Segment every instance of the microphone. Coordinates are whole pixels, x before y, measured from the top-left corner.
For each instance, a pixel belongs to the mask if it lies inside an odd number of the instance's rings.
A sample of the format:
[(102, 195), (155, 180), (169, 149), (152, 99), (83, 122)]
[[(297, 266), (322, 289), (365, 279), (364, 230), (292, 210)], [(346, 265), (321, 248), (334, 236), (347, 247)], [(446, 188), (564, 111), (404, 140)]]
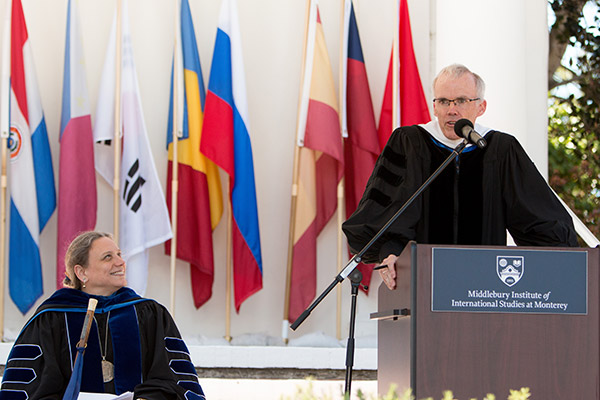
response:
[(482, 150), (487, 144), (486, 140), (478, 133), (474, 129), (473, 124), (470, 120), (466, 119), (461, 119), (456, 122), (454, 126), (454, 130), (457, 136), (461, 137), (465, 139), (469, 142), (477, 145)]

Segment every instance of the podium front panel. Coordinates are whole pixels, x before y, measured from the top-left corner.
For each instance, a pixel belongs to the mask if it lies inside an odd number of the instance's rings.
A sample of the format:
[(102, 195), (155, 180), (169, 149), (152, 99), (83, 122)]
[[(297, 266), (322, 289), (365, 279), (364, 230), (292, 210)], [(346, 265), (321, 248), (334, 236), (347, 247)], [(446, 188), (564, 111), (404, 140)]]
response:
[[(398, 288), (392, 292), (382, 285), (379, 294), (379, 311), (397, 309), (410, 303), (411, 317), (379, 321), (378, 382), (379, 395), (386, 393), (391, 383), (396, 383), (400, 391), (412, 386), (416, 398), (439, 398), (444, 390), (452, 390), (456, 398), (483, 398), (488, 393), (494, 393), (497, 398), (507, 398), (510, 389), (530, 388), (533, 399), (599, 399), (600, 387), (600, 358), (599, 351), (600, 331), (598, 286), (600, 261), (597, 249), (563, 249), (570, 251), (588, 252), (588, 289), (587, 314), (578, 315), (510, 313), (494, 312), (432, 312), (432, 248), (445, 246), (409, 245), (403, 254), (404, 266), (399, 269)], [(535, 248), (550, 252), (557, 249)], [(411, 277), (411, 269), (416, 273)]]

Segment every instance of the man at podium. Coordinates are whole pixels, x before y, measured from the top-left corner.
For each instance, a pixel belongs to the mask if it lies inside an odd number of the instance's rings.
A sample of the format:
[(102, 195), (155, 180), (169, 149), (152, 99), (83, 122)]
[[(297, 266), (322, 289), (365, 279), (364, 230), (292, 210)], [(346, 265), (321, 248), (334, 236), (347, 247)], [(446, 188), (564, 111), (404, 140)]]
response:
[(455, 122), (466, 118), (474, 124), (474, 130), (482, 136), (488, 144), (483, 148), (470, 144), (405, 211), (388, 230), (363, 256), (363, 262), (381, 264), (380, 275), (390, 290), (396, 287), (395, 261), (408, 241), (415, 240), (420, 243), (476, 245), (506, 245), (507, 229), (518, 246), (579, 246), (571, 218), (514, 136), (478, 125), (475, 119), (484, 114), (487, 104), (484, 97), (485, 83), (479, 76), (461, 64), (454, 64), (442, 69), (433, 81), (433, 108), (436, 119), (426, 124), (401, 127), (395, 130), (378, 159), (361, 200), (356, 210), (342, 226), (352, 252), (359, 252), (368, 242), (463, 140), (455, 131)]

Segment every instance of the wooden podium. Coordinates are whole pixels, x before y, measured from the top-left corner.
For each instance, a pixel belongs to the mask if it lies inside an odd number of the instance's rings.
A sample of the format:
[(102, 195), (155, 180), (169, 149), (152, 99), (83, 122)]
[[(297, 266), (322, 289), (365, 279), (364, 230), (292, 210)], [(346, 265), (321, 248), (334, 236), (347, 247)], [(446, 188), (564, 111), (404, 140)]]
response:
[[(372, 314), (372, 319), (378, 319), (378, 390), (380, 395), (387, 393), (392, 383), (396, 384), (400, 393), (411, 386), (417, 399), (428, 397), (440, 398), (444, 390), (452, 390), (457, 399), (482, 398), (488, 393), (494, 393), (497, 399), (506, 399), (510, 389), (530, 388), (533, 399), (552, 400), (585, 400), (600, 399), (600, 367), (599, 344), (600, 340), (599, 311), (599, 249), (582, 249), (527, 248), (531, 250), (549, 252), (560, 251), (587, 253), (587, 308), (585, 313), (579, 315), (548, 313), (485, 312), (448, 312), (432, 311), (432, 255), (435, 248), (477, 248), (478, 246), (458, 246), (420, 245), (410, 242), (400, 257), (396, 290), (391, 291), (383, 283), (379, 288), (377, 313)], [(484, 249), (526, 249), (519, 247), (487, 247)], [(559, 268), (568, 273), (570, 265), (564, 265)]]

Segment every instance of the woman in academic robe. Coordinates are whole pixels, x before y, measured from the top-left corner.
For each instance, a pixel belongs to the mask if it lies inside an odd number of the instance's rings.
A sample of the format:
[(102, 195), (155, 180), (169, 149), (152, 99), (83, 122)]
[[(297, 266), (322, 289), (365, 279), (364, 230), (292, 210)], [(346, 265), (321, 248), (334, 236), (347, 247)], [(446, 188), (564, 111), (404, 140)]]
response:
[(93, 298), (98, 300), (85, 352), (81, 384), (81, 392), (111, 393), (119, 394), (129, 391), (134, 393), (134, 399), (161, 400), (182, 400), (205, 399), (187, 348), (171, 316), (163, 306), (153, 300), (140, 297), (131, 289), (126, 287), (126, 266), (120, 250), (109, 234), (91, 231), (80, 234), (69, 246), (65, 259), (66, 269), (65, 288), (58, 290), (39, 307), (20, 333), (8, 358), (0, 392), (0, 399), (61, 399), (70, 380), (77, 351), (76, 346), (80, 336), (89, 299)]

